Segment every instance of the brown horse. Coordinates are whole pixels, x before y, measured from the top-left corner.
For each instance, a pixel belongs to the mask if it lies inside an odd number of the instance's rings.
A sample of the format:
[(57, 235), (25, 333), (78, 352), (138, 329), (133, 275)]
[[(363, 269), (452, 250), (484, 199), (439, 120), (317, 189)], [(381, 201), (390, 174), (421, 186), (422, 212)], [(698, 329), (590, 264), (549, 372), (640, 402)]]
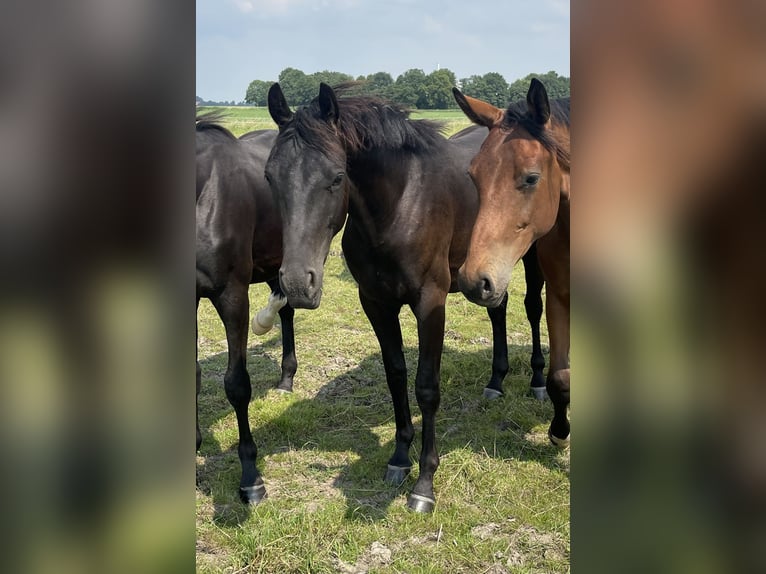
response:
[(568, 442), (570, 429), (567, 414), (570, 386), (569, 351), (570, 344), (569, 255), (570, 177), (569, 98), (550, 101), (542, 83), (533, 78), (525, 102), (517, 102), (503, 110), (453, 89), (454, 96), (463, 111), (473, 122), (490, 128), (490, 133), (470, 165), (469, 172), (479, 191), (480, 206), (465, 262), (459, 271), (460, 288), (469, 300), (490, 307), (498, 305), (505, 298), (512, 269), (536, 241), (539, 261), (546, 283), (546, 313), (550, 342), (550, 364), (546, 382), (547, 391), (554, 406), (554, 416), (549, 432), (550, 440), (561, 447)]

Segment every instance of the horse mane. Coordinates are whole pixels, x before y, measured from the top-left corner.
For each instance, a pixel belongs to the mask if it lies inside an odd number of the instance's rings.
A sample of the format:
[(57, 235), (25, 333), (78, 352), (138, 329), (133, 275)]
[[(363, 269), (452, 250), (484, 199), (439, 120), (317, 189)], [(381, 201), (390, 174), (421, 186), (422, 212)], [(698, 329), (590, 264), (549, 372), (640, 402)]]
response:
[(236, 140), (237, 138), (226, 128), (219, 122), (223, 121), (226, 117), (225, 114), (217, 110), (213, 110), (196, 116), (196, 122), (195, 126), (196, 132), (211, 132), (219, 133), (225, 136), (229, 139)]
[(349, 90), (357, 86), (357, 82), (347, 82), (334, 87), (339, 107), (339, 118), (334, 127), (322, 119), (318, 98), (314, 98), (309, 104), (295, 111), (293, 119), (286, 126), (279, 137), (286, 138), (299, 138), (308, 146), (340, 161), (343, 150), (353, 154), (373, 150), (400, 150), (423, 155), (446, 141), (442, 134), (443, 124), (428, 120), (410, 120), (410, 110), (396, 103), (376, 96), (364, 95), (347, 95)]
[(551, 130), (537, 124), (529, 113), (526, 100), (518, 101), (510, 104), (507, 109), (502, 124), (504, 128), (512, 128), (516, 126), (520, 126), (536, 139), (550, 152), (556, 154), (559, 163), (566, 169), (570, 170), (570, 142), (568, 137), (570, 125), (570, 97), (553, 100), (549, 100), (552, 125), (565, 128), (566, 136), (564, 137)]

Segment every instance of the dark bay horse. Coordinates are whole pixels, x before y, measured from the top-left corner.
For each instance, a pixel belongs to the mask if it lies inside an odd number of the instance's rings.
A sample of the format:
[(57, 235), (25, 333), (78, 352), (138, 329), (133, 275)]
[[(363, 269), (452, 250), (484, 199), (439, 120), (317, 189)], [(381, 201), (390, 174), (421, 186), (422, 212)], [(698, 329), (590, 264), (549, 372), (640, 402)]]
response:
[[(255, 465), (257, 451), (249, 428), (248, 407), (251, 396), (251, 385), (246, 366), (249, 308), (248, 288), (251, 283), (267, 282), (272, 291), (269, 307), (274, 310), (282, 303), (279, 313), (281, 318), (283, 351), (281, 378), (277, 388), (291, 392), (297, 365), (295, 354), (293, 322), (294, 309), (284, 302), (277, 275), (282, 261), (282, 238), (281, 221), (270, 190), (263, 174), (266, 160), (277, 135), (277, 130), (263, 130), (246, 134), (239, 139), (208, 116), (203, 116), (196, 123), (196, 287), (197, 307), (201, 297), (209, 298), (224, 323), (228, 347), (228, 365), (224, 380), (225, 392), (236, 413), (239, 435), (238, 452), (243, 471), (240, 487), (240, 496), (245, 502), (258, 503), (265, 495), (265, 488)], [(196, 382), (198, 396), (201, 386), (201, 367), (197, 361)], [(197, 450), (202, 442), (198, 420), (196, 434)], [(253, 320), (254, 331), (259, 327), (256, 315)]]
[(546, 282), (546, 313), (550, 342), (550, 364), (546, 382), (547, 391), (554, 406), (554, 417), (548, 433), (551, 440), (560, 447), (568, 443), (570, 428), (567, 414), (570, 392), (569, 348), (570, 344), (569, 253), (570, 197), (569, 98), (550, 101), (542, 83), (533, 78), (525, 102), (512, 103), (505, 111), (453, 89), (456, 100), (466, 115), (475, 123), (490, 128), (489, 134), (470, 166), (470, 173), (479, 191), (480, 207), (466, 259), (459, 273), (460, 288), (469, 300), (491, 308), (504, 300), (512, 268), (536, 240), (540, 265)]
[[(409, 113), (392, 103), (370, 97), (337, 98), (333, 89), (321, 83), (319, 94), (309, 105), (292, 113), (278, 84), (272, 85), (268, 98), (270, 112), (280, 132), (266, 166), (266, 176), (279, 202), (283, 223), (284, 258), (279, 280), (290, 304), (297, 308), (316, 308), (321, 301), (324, 265), (332, 238), (346, 222), (342, 244), (347, 266), (357, 282), (360, 301), (378, 339), (395, 414), (396, 427), (395, 450), (388, 463), (386, 481), (401, 484), (411, 470), (409, 450), (414, 434), (407, 391), (407, 372), (403, 351), (399, 314), (402, 306), (409, 305), (417, 320), (419, 348), (415, 393), (423, 418), (419, 477), (407, 502), (410, 509), (429, 513), (434, 507), (433, 478), (439, 464), (435, 438), (435, 417), (440, 401), (440, 366), (444, 335), (446, 293), (458, 291), (457, 272), (464, 261), (471, 232), (478, 209), (478, 194), (466, 171), (487, 131), (472, 129), (451, 141), (444, 138), (434, 122), (409, 120)], [(499, 389), (508, 368), (505, 334), (506, 295), (488, 312), (493, 328), (494, 347), (491, 386)]]

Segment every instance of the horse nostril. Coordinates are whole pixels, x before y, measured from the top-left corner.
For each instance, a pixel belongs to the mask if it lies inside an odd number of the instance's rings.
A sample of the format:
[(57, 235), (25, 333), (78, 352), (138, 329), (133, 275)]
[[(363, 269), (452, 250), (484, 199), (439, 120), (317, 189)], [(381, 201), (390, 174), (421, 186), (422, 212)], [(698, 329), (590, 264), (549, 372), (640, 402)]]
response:
[(493, 284), (491, 280), (488, 276), (480, 276), (482, 296), (485, 298), (493, 293), (494, 293), (494, 288)]
[(309, 290), (314, 290), (316, 286), (316, 282), (317, 278), (316, 273), (313, 269), (309, 269), (307, 272), (308, 280), (308, 286)]

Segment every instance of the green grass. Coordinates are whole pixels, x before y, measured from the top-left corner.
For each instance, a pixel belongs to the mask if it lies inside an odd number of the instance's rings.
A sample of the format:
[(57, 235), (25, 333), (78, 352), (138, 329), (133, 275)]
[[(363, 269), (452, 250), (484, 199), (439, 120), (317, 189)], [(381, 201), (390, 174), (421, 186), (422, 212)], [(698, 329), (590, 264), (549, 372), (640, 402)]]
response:
[[(263, 107), (229, 106), (210, 107), (197, 107), (198, 113), (215, 110), (224, 113), (226, 118), (225, 123), (235, 136), (239, 136), (250, 131), (262, 129), (277, 129), (270, 116), (267, 108)], [(445, 134), (449, 136), (468, 126), (470, 122), (459, 109), (449, 110), (420, 110), (412, 112), (412, 117), (416, 119), (427, 119), (444, 122), (445, 126)]]
[[(442, 372), (442, 399), (436, 425), (441, 464), (434, 480), (437, 505), (433, 515), (418, 515), (406, 509), (406, 498), (417, 478), (421, 420), (413, 390), (417, 353), (416, 321), (407, 307), (402, 310), (401, 319), (410, 384), (409, 393), (416, 433), (411, 454), (415, 463), (412, 474), (400, 488), (386, 485), (382, 479), (388, 457), (392, 454), (395, 426), (377, 341), (358, 301), (355, 284), (343, 262), (339, 236), (334, 240), (326, 266), (323, 302), (317, 311), (297, 310), (295, 320), (298, 367), (293, 395), (283, 395), (274, 390), (280, 374), (281, 349), (279, 327), (261, 337), (250, 334), (247, 363), (253, 386), (250, 419), (269, 498), (256, 508), (247, 508), (238, 501), (239, 466), (235, 417), (221, 386), (226, 364), (225, 330), (208, 300), (199, 303), (199, 356), (204, 376), (199, 408), (203, 442), (197, 461), (197, 571), (203, 573), (367, 572), (372, 573), (561, 573), (569, 571), (569, 453), (551, 447), (545, 434), (553, 411), (549, 402), (539, 403), (528, 396), (530, 339), (523, 308), (524, 282), (521, 266), (516, 269), (509, 289), (508, 332), (510, 371), (505, 381), (506, 397), (490, 403), (481, 397), (491, 369), (491, 331), (486, 311), (457, 294), (448, 296)], [(250, 286), (251, 314), (265, 305), (269, 290), (265, 284)]]

